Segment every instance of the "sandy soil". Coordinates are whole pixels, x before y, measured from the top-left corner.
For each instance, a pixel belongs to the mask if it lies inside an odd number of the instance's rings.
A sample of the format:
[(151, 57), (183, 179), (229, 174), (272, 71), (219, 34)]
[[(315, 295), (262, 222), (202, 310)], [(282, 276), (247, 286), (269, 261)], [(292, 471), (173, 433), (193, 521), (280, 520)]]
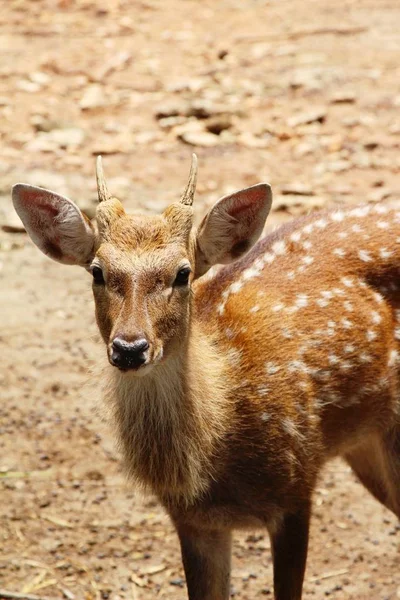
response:
[[(10, 208), (9, 184), (24, 180), (68, 194), (91, 214), (95, 203), (94, 154), (103, 153), (110, 187), (131, 209), (160, 210), (181, 193), (193, 148), (199, 156), (200, 170), (196, 208), (198, 216), (222, 193), (264, 180), (272, 182), (276, 204), (269, 225), (273, 226), (302, 213), (328, 205), (399, 197), (400, 81), (400, 5), (397, 0), (347, 0), (337, 3), (314, 0), (164, 0), (35, 0), (4, 0), (0, 13), (0, 322), (0, 589), (68, 600), (186, 598), (177, 540), (165, 514), (152, 499), (142, 499), (124, 482), (110, 432), (98, 415), (100, 384), (87, 374), (103, 350), (97, 339), (88, 275), (78, 269), (58, 266), (40, 254), (18, 227)], [(304, 596), (306, 600), (328, 597), (338, 600), (391, 599), (400, 597), (399, 554), (399, 527), (395, 518), (364, 491), (343, 463), (335, 461), (325, 471), (316, 493)], [(232, 596), (241, 599), (272, 597), (272, 571), (268, 537), (263, 531), (237, 534), (234, 546)]]

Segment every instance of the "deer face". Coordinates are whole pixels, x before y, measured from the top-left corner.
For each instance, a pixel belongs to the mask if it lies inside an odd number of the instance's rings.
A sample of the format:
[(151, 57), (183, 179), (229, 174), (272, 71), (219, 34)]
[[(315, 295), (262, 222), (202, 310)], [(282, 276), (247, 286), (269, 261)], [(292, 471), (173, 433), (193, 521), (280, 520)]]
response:
[[(187, 337), (190, 311), (190, 291), (194, 268), (194, 247), (192, 235), (192, 211), (190, 207), (179, 204), (173, 205), (160, 216), (151, 217), (139, 216), (129, 216), (122, 212), (120, 202), (111, 200), (99, 206), (98, 215), (99, 229), (98, 246), (89, 267), (93, 277), (93, 291), (95, 300), (97, 323), (108, 350), (110, 363), (123, 370), (132, 370), (142, 374), (147, 373), (150, 367), (167, 358), (173, 351), (178, 349)], [(105, 221), (103, 212), (108, 212)]]
[(82, 265), (92, 274), (97, 323), (106, 346), (109, 362), (120, 370), (143, 375), (175, 353), (184, 351), (190, 330), (191, 308), (191, 286), (194, 278), (204, 274), (212, 264), (231, 262), (247, 251), (259, 237), (271, 204), (270, 187), (266, 184), (257, 185), (222, 199), (207, 214), (198, 231), (192, 226), (192, 203), (196, 178), (196, 164), (194, 160), (189, 178), (189, 182), (180, 202), (172, 204), (163, 214), (155, 216), (127, 215), (121, 203), (108, 194), (100, 163), (98, 169), (99, 204), (96, 215), (97, 227), (93, 226), (73, 202), (50, 191), (18, 183), (13, 189), (14, 205), (32, 239), (43, 252), (58, 262)]

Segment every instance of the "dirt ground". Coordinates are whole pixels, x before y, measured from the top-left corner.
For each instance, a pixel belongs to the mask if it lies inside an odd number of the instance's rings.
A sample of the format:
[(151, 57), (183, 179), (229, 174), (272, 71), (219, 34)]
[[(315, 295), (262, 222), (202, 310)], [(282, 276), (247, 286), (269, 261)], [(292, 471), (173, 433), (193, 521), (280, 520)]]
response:
[[(38, 252), (21, 231), (10, 206), (9, 185), (22, 180), (66, 193), (91, 215), (95, 205), (94, 155), (102, 152), (110, 189), (130, 207), (159, 211), (182, 192), (193, 148), (199, 156), (199, 183), (196, 204), (197, 216), (225, 192), (266, 180), (272, 184), (276, 199), (269, 227), (319, 207), (400, 197), (399, 173), (400, 167), (400, 3), (396, 0), (343, 0), (337, 3), (318, 0), (106, 0), (2, 0), (0, 15), (0, 351), (0, 588), (59, 600), (186, 598), (177, 540), (165, 514), (152, 499), (142, 499), (124, 482), (110, 431), (98, 413), (100, 383), (89, 376), (89, 369), (104, 352), (95, 329), (89, 277), (77, 268), (57, 266)], [(306, 600), (328, 597), (336, 600), (393, 599), (400, 597), (399, 549), (400, 529), (395, 518), (367, 494), (342, 462), (333, 462), (325, 471), (316, 493), (304, 596)], [(241, 600), (273, 596), (269, 539), (264, 531), (236, 534), (234, 546), (232, 596)]]

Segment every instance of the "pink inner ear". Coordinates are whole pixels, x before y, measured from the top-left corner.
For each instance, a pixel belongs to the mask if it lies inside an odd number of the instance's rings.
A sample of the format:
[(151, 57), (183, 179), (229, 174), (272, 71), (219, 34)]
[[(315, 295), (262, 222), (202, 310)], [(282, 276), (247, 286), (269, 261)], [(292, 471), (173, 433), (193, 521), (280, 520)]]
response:
[(34, 191), (30, 191), (23, 195), (26, 209), (29, 211), (31, 207), (35, 210), (39, 209), (41, 211), (47, 212), (51, 216), (55, 218), (59, 213), (59, 207), (50, 202), (43, 201), (43, 196), (38, 192)]
[(242, 213), (250, 211), (253, 212), (257, 210), (260, 197), (260, 194), (258, 190), (246, 190), (246, 193), (239, 193), (233, 196), (231, 205), (228, 212), (233, 218)]

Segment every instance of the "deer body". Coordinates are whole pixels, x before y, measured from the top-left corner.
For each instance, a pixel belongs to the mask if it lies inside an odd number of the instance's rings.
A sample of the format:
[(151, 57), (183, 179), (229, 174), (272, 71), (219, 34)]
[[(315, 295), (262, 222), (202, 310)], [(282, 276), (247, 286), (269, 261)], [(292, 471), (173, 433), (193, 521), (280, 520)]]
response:
[[(230, 262), (250, 246), (260, 229), (254, 209), (265, 212), (266, 192), (255, 186), (239, 196), (221, 200), (194, 233), (185, 210), (176, 207), (159, 220), (125, 216), (118, 202), (107, 197), (98, 216), (100, 239), (95, 238), (88, 262), (106, 272), (108, 292), (94, 286), (98, 324), (108, 348), (111, 365), (107, 372), (106, 399), (110, 403), (128, 474), (143, 487), (155, 493), (170, 514), (179, 535), (190, 600), (223, 600), (229, 598), (230, 540), (232, 528), (263, 526), (270, 532), (274, 563), (274, 583), (276, 600), (300, 600), (304, 573), (312, 495), (321, 466), (333, 456), (343, 456), (373, 495), (400, 517), (399, 342), (400, 338), (399, 287), (400, 250), (400, 212), (386, 204), (328, 212), (297, 220), (259, 242), (249, 253), (214, 273), (193, 281), (190, 295), (182, 288), (182, 270), (171, 288), (155, 257), (180, 266), (184, 256), (198, 277), (214, 262)], [(130, 358), (121, 363), (118, 351), (142, 336), (149, 340), (149, 349), (142, 352), (132, 369), (133, 343)], [(40, 193), (18, 188), (16, 206), (30, 226), (26, 197)], [(58, 245), (53, 257), (59, 260), (63, 242), (48, 232), (45, 250)], [(226, 209), (232, 233), (225, 232), (220, 207)]]

